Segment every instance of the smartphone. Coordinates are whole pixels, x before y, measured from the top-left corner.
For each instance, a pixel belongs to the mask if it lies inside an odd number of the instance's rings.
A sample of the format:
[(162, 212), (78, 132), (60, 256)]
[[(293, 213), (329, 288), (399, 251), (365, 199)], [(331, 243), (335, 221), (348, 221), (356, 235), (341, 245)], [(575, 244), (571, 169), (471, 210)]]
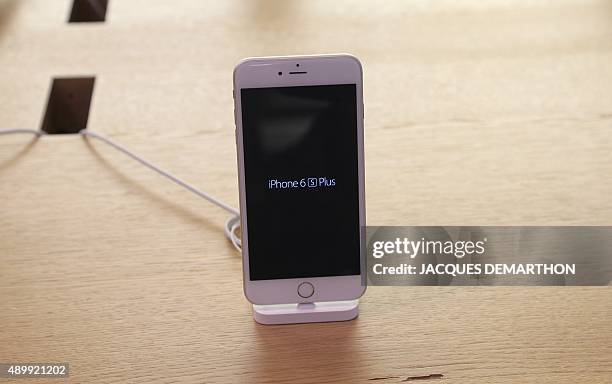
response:
[(351, 54), (306, 56), (251, 58), (239, 62), (234, 71), (235, 118), (239, 180), (244, 288), (247, 299), (254, 304), (280, 304), (348, 300), (359, 298), (365, 292), (364, 259), (361, 251), (362, 229), (365, 222), (362, 65)]

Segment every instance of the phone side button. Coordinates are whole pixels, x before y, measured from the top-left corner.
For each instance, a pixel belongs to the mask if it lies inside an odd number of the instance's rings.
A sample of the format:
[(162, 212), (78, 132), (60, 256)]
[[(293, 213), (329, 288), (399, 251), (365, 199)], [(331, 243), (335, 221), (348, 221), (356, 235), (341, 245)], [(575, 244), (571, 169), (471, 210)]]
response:
[(307, 298), (312, 296), (314, 293), (314, 287), (311, 283), (307, 282), (303, 282), (298, 286), (297, 291), (298, 295), (303, 298)]

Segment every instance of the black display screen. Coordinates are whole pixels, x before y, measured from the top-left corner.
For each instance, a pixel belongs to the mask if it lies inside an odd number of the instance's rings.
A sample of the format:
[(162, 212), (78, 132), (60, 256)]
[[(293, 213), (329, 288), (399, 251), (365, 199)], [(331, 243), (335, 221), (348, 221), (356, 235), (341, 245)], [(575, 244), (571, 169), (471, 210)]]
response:
[(352, 275), (360, 274), (357, 104), (355, 84), (241, 89), (242, 117), (250, 279), (257, 280)]

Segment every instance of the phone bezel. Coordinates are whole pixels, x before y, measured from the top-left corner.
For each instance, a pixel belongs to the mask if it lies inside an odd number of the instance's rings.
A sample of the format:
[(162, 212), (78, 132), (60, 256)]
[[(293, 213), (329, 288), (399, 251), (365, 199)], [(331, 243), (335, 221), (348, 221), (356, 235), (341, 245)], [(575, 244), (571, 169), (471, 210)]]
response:
[[(241, 88), (255, 88), (347, 84), (356, 84), (357, 120), (359, 211), (359, 220), (360, 228), (365, 227), (365, 192), (363, 122), (363, 78), (361, 62), (351, 54), (334, 55), (293, 56), (250, 58), (242, 60), (234, 69), (234, 89), (236, 136), (239, 180), (242, 245), (244, 291), (248, 300), (254, 304), (276, 304), (349, 300), (359, 298), (365, 291), (365, 279), (361, 279), (365, 272), (364, 255), (360, 253), (361, 275), (264, 280), (251, 280), (249, 269), (247, 215), (245, 184), (242, 129)], [(303, 282), (310, 282), (316, 289), (311, 297), (303, 298), (297, 294), (297, 286)], [(293, 71), (306, 72), (291, 75)], [(360, 230), (360, 242), (364, 232)]]

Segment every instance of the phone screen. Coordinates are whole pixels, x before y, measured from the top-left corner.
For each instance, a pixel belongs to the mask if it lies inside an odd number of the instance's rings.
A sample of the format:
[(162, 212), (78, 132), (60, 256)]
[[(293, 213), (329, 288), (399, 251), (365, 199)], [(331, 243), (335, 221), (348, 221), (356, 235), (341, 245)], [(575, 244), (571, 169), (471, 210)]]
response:
[(360, 264), (357, 105), (356, 84), (306, 86), (241, 89), (242, 119), (247, 217), (249, 263), (251, 280), (261, 280), (350, 275), (360, 275)]

